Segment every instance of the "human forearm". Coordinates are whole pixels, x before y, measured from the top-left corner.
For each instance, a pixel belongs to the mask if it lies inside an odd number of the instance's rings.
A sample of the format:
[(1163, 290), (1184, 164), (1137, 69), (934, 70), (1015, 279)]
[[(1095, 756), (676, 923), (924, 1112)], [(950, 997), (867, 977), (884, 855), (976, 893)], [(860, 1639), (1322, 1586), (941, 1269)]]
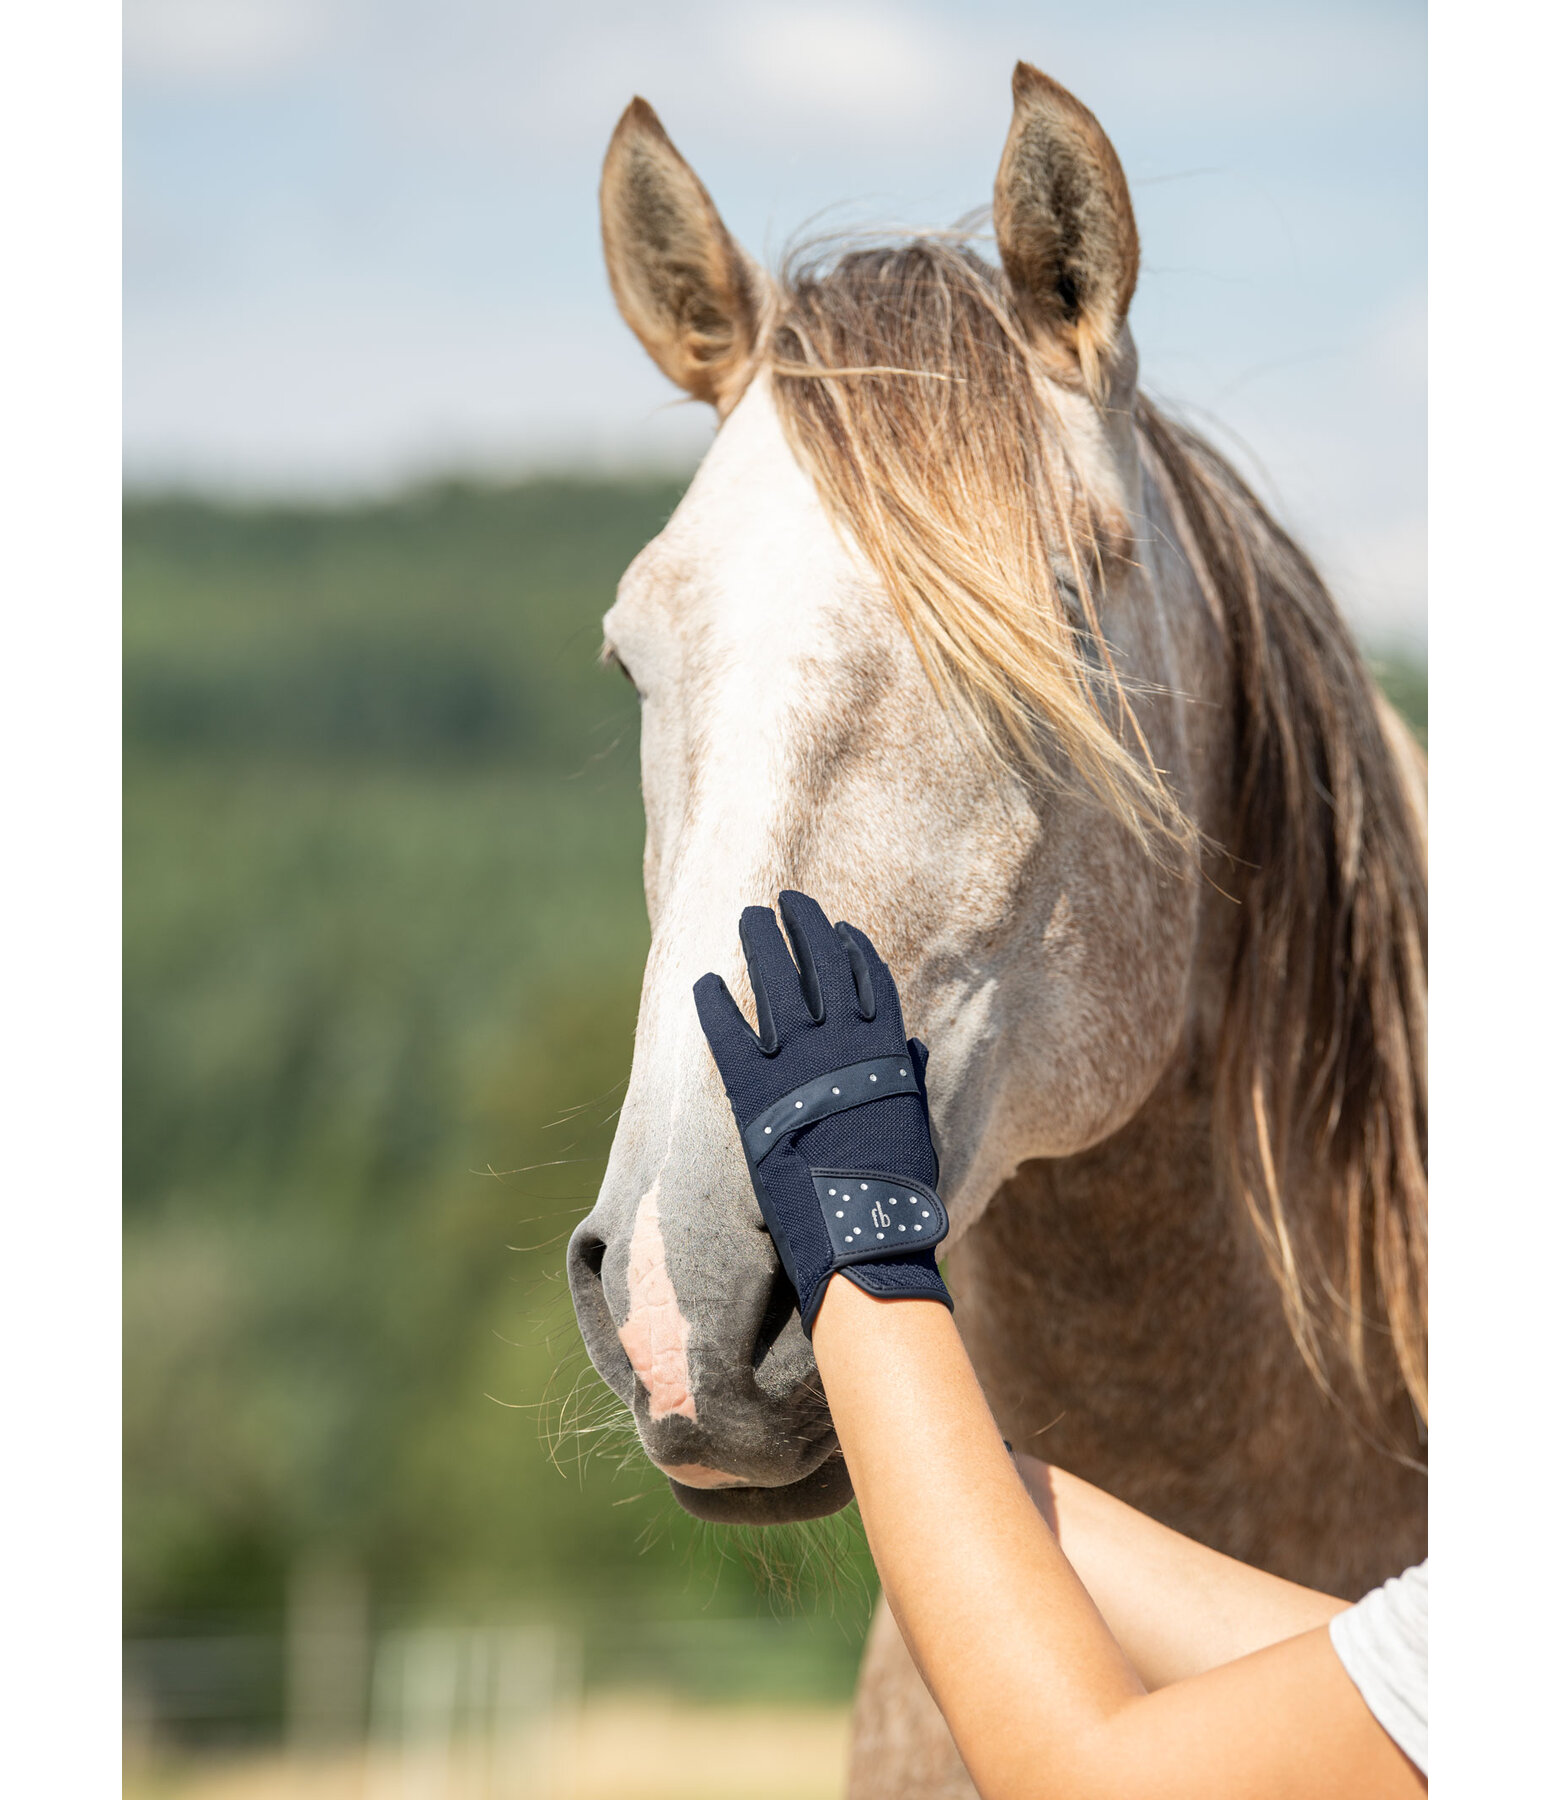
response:
[(873, 1300), (843, 1279), (833, 1282), (814, 1327), (814, 1349), (884, 1589), (918, 1666), (947, 1720), (979, 1789), (990, 1800), (1025, 1791), (1030, 1768), (1074, 1767), (1084, 1739), (1104, 1718), (1144, 1690), (1033, 1504), (1000, 1439), (949, 1313), (931, 1302)]
[(1109, 1627), (1149, 1689), (1183, 1679), (1327, 1623), (1346, 1602), (1265, 1573), (1213, 1550), (1165, 1526), (1080, 1478), (1030, 1456), (1017, 1456), (1017, 1466), (1036, 1505)]

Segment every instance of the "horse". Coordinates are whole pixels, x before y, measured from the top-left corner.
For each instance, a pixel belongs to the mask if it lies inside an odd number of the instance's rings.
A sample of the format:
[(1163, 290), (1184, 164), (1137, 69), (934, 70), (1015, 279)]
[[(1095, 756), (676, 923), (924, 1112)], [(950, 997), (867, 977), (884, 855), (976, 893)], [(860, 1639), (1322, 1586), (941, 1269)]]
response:
[[(604, 620), (605, 652), (639, 694), (649, 945), (629, 1084), (599, 1194), (567, 1250), (572, 1299), (587, 1350), (681, 1505), (701, 1519), (754, 1525), (817, 1518), (853, 1497), (806, 1338), (750, 1187), (729, 1108), (696, 1021), (690, 983), (714, 969), (749, 1003), (735, 926), (741, 908), (796, 886), (867, 929), (896, 973), (908, 1026), (930, 1046), (929, 1095), (951, 1225), (945, 1264), (964, 1338), (1003, 1435), (1211, 1546), (1289, 1578), (1351, 1597), (1424, 1555), (1426, 1402), (1425, 761), (1377, 687), (1318, 572), (1222, 455), (1143, 394), (1127, 315), (1140, 267), (1137, 231), (1121, 162), (1089, 109), (1044, 73), (1019, 63), (991, 213), (999, 267), (966, 230), (811, 249), (769, 274), (740, 248), (649, 105), (636, 98), (616, 126), (600, 181), (604, 255), (617, 306), (663, 373), (719, 415), (715, 439), (667, 527), (632, 563)], [(852, 1800), (973, 1793), (882, 1603), (863, 1658), (853, 1727)]]

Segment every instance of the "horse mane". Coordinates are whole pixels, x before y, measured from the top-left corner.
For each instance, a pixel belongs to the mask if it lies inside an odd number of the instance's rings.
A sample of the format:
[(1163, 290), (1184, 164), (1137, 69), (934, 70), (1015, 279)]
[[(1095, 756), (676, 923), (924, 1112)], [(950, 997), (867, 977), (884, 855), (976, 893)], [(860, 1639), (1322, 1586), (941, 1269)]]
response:
[[(1236, 807), (1225, 862), (1239, 923), (1215, 1075), (1213, 1135), (1223, 1178), (1241, 1194), (1278, 1282), (1291, 1335), (1316, 1379), (1334, 1397), (1351, 1388), (1369, 1416), (1390, 1415), (1397, 1373), (1423, 1420), (1426, 1412), (1426, 889), (1424, 845), (1370, 675), (1319, 574), (1217, 451), (1138, 396), (1134, 415), (1144, 462), (1168, 504), (1177, 541), (1225, 628), (1235, 676)], [(1000, 274), (953, 235), (787, 260), (765, 341), (780, 418), (832, 518), (879, 573), (938, 693), (998, 754), (1049, 783), (1083, 785), (1144, 840), (1199, 849), (1199, 835), (1153, 762), (1098, 623), (1105, 568), (1130, 552), (1130, 526), (1089, 495)]]
[[(1144, 455), (1168, 502), (1187, 560), (1225, 620), (1235, 676), (1236, 817), (1231, 852), (1241, 919), (1218, 1050), (1215, 1139), (1227, 1178), (1244, 1196), (1280, 1284), (1292, 1336), (1320, 1383), (1333, 1390), (1327, 1346), (1340, 1345), (1361, 1396), (1375, 1412), (1393, 1397), (1373, 1390), (1372, 1338), (1386, 1339), (1395, 1366), (1423, 1421), (1427, 1411), (1427, 885), (1423, 833), (1382, 720), (1374, 683), (1326, 587), (1309, 560), (1215, 449), (1141, 398), (1135, 412)], [(1292, 1208), (1288, 1196), (1300, 1186), (1313, 1203)]]

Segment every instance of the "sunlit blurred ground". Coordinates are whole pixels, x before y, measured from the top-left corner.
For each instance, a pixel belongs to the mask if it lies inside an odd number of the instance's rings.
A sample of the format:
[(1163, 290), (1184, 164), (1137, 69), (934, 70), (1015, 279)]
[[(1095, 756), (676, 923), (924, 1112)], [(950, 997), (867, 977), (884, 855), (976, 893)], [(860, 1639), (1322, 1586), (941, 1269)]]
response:
[(512, 1746), (501, 1766), (492, 1766), (488, 1752), (460, 1756), (456, 1750), (374, 1761), (363, 1755), (307, 1758), (278, 1754), (228, 1761), (132, 1770), (126, 1778), (125, 1800), (342, 1800), (840, 1800), (846, 1758), (848, 1714), (847, 1708), (698, 1706), (662, 1699), (608, 1696), (585, 1702)]

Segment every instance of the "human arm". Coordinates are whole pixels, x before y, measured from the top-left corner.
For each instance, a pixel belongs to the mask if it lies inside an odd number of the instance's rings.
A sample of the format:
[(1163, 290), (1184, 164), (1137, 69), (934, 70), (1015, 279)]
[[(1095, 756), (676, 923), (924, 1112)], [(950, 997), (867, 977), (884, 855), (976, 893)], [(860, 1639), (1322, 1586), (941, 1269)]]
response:
[(1138, 1674), (1150, 1690), (1186, 1678), (1328, 1623), (1347, 1603), (1264, 1572), (1176, 1532), (1079, 1477), (1028, 1455), (1013, 1457), (1022, 1480), (1046, 1524)]
[[(898, 1624), (985, 1800), (1059, 1794), (1062, 1800), (1258, 1800), (1351, 1794), (1387, 1800), (1424, 1793), (1424, 1781), (1373, 1719), (1336, 1656), (1323, 1623), (1150, 1691), (1041, 1517), (1003, 1445), (949, 1312), (926, 1300), (878, 1301), (843, 1279), (831, 1282), (813, 1326), (814, 1351), (885, 1592)], [(1188, 1648), (1157, 1625), (1161, 1586), (1150, 1601), (1120, 1603), (1121, 1628), (1153, 1677), (1199, 1660), (1213, 1647), (1252, 1640), (1280, 1615), (1261, 1597), (1248, 1620)], [(1073, 1546), (1117, 1594), (1124, 1590), (1127, 1562), (1168, 1562), (1180, 1573), (1193, 1559), (1147, 1534), (1117, 1557), (1101, 1549), (1107, 1512), (1067, 1483), (1075, 1508)], [(1227, 1583), (1217, 1574), (1216, 1601), (1227, 1599)], [(1339, 1604), (1321, 1600), (1326, 1620)]]
[[(899, 998), (887, 965), (857, 927), (831, 924), (811, 898), (787, 890), (778, 902), (791, 953), (770, 910), (746, 908), (739, 928), (760, 1028), (755, 1033), (718, 975), (695, 983), (695, 1000), (740, 1130), (756, 1198), (799, 1301), (877, 1564), (896, 1619), (985, 1800), (1059, 1793), (1063, 1800), (1246, 1800), (1354, 1794), (1389, 1800), (1418, 1793), (1420, 1778), (1373, 1719), (1336, 1656), (1324, 1623), (1336, 1604), (1298, 1590), (1281, 1594), (1190, 1549), (1101, 1496), (1068, 1486), (1070, 1539), (1117, 1618), (1123, 1648), (1040, 1516), (1001, 1441), (958, 1335), (932, 1251), (947, 1231), (925, 1103), (925, 1048), (905, 1038)], [(1167, 1614), (1186, 1611), (1198, 1584), (1207, 1595), (1207, 1617), (1182, 1629)], [(1117, 1555), (1104, 1548), (1113, 1531), (1126, 1538)]]

